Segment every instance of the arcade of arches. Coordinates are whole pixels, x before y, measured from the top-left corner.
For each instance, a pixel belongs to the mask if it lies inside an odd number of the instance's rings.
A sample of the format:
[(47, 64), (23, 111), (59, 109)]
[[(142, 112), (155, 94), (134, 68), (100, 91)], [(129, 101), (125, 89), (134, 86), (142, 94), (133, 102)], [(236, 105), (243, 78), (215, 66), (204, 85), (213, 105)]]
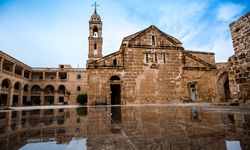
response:
[(0, 97), (0, 105), (3, 106), (18, 106), (39, 105), (51, 105), (63, 103), (64, 105), (68, 99), (68, 98), (65, 85), (59, 85), (57, 89), (52, 85), (48, 85), (44, 87), (44, 89), (38, 85), (21, 84), (21, 82), (17, 81), (12, 83), (10, 79), (4, 79), (1, 83), (1, 89), (0, 87), (1, 92)]

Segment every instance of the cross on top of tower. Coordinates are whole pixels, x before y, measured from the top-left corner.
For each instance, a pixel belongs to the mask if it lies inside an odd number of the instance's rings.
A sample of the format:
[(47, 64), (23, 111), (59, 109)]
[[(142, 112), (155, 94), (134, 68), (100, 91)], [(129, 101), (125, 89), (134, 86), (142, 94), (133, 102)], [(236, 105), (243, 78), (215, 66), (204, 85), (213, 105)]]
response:
[(98, 5), (95, 1), (94, 4), (91, 5), (94, 7), (94, 13), (97, 14), (96, 7), (100, 6), (99, 5), (99, 3)]

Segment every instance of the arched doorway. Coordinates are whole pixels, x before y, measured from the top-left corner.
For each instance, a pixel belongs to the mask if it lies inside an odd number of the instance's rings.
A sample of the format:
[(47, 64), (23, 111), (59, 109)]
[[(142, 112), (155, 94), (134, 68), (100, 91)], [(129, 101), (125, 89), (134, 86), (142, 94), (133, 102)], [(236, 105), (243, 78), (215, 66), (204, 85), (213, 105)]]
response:
[(13, 100), (12, 105), (14, 106), (18, 106), (19, 103), (20, 105), (20, 94), (21, 90), (20, 92), (21, 88), (21, 83), (20, 82), (16, 82), (14, 85), (14, 89)]
[(189, 97), (192, 101), (196, 101), (197, 99), (196, 93), (197, 89), (196, 91), (196, 85), (197, 83), (193, 81), (191, 82), (189, 82), (188, 85)]
[(111, 105), (120, 105), (121, 103), (121, 90), (120, 77), (116, 75), (115, 75), (111, 77), (110, 80), (110, 93), (111, 101)]
[(5, 106), (9, 105), (10, 101), (10, 97), (11, 85), (11, 81), (9, 79), (5, 79), (2, 81), (1, 88), (0, 100), (0, 104), (1, 106)]
[(41, 87), (38, 85), (33, 85), (31, 88), (31, 92), (30, 103), (27, 103), (27, 105), (40, 105), (41, 103), (40, 95), (42, 90), (41, 91)]
[(227, 102), (228, 100), (229, 98), (230, 100), (230, 90), (229, 83), (228, 74), (229, 73), (225, 72), (221, 74), (218, 79), (217, 84), (218, 97), (220, 102)]
[(22, 105), (26, 106), (27, 104), (28, 106), (28, 99), (29, 85), (27, 84), (25, 84), (23, 88), (23, 100)]

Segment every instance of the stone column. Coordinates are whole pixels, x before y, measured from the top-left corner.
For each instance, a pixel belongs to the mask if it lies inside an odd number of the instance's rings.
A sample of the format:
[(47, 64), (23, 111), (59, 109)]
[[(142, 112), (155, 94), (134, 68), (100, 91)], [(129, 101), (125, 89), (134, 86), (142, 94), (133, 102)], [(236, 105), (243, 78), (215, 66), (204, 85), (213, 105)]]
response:
[(21, 88), (21, 91), (19, 93), (18, 102), (18, 106), (21, 107), (23, 103), (23, 91), (24, 93), (23, 88)]
[(59, 99), (58, 101), (59, 98), (58, 93), (55, 89), (54, 98), (54, 105), (58, 105)]
[(29, 72), (29, 79), (33, 78), (32, 77), (32, 72)]
[(43, 79), (42, 79), (44, 82), (45, 78), (45, 73), (44, 71), (42, 77), (43, 75)]
[(41, 103), (41, 105), (45, 105), (44, 98), (44, 91), (41, 91), (40, 97)]
[(11, 107), (13, 104), (13, 98), (14, 88), (15, 87), (11, 86), (10, 93), (8, 95), (7, 103), (8, 105), (6, 106)]
[(0, 60), (0, 70), (2, 70), (3, 66), (4, 59), (2, 57)]
[(59, 72), (57, 70), (56, 75), (56, 80), (60, 79), (59, 78)]
[(12, 74), (15, 74), (15, 70), (16, 64), (13, 64), (12, 69)]
[(21, 76), (24, 77), (24, 75), (25, 69), (23, 67)]

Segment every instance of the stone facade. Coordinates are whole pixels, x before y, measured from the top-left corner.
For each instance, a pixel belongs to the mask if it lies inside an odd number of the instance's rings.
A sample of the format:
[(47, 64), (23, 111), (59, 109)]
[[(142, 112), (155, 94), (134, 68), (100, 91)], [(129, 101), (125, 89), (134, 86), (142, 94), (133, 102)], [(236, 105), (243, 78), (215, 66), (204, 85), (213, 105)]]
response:
[(33, 68), (25, 64), (1, 51), (0, 54), (0, 81), (1, 105), (9, 106), (63, 104), (67, 103), (72, 105), (76, 103), (76, 96), (80, 93), (84, 93), (88, 94), (88, 104), (156, 104), (171, 103), (194, 102), (231, 102), (234, 95), (249, 96), (249, 41), (249, 29), (247, 25), (243, 26), (247, 19), (247, 15), (231, 25), (234, 44), (236, 54), (229, 59), (229, 67), (224, 63), (216, 63), (214, 57), (214, 53), (197, 51), (186, 50), (180, 41), (172, 36), (165, 33), (153, 25), (145, 29), (124, 38), (118, 51), (105, 56), (102, 55), (102, 46), (103, 42), (102, 31), (102, 20), (95, 10), (89, 21), (89, 44), (87, 65), (86, 68), (71, 68), (70, 65), (61, 65), (57, 68)]
[[(195, 101), (211, 102), (216, 100), (216, 91), (214, 81), (214, 75), (216, 67), (213, 53), (190, 51), (185, 50), (181, 42), (177, 39), (161, 31), (156, 27), (152, 25), (145, 29), (129, 36), (125, 37), (122, 42), (120, 49), (118, 51), (94, 61), (90, 57), (87, 65), (89, 92), (88, 90), (89, 102), (91, 104), (102, 102), (109, 104), (140, 104), (155, 103), (159, 104), (166, 103), (175, 103), (192, 100)], [(100, 37), (96, 37), (96, 41), (98, 41)], [(92, 21), (90, 21), (90, 26), (92, 26)]]
[(241, 103), (250, 103), (250, 13), (247, 13), (247, 14), (243, 16), (236, 21), (230, 24), (231, 34), (232, 37), (234, 50), (235, 54), (229, 58), (228, 63), (229, 72), (230, 86), (231, 93), (233, 98)]

